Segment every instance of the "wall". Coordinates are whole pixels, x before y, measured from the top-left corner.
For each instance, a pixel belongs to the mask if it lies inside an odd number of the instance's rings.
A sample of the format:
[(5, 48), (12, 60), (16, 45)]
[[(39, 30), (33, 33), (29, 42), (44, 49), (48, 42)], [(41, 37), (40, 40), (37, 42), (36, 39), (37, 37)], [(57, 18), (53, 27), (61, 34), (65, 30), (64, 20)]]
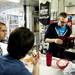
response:
[[(0, 16), (4, 17), (3, 18), (3, 22), (6, 23), (7, 27), (7, 37), (9, 36), (10, 30), (9, 32), (10, 20), (10, 16), (18, 16), (18, 19), (16, 19), (18, 22), (18, 24), (16, 25), (20, 26), (24, 26), (24, 15), (23, 8), (11, 8), (13, 9), (9, 9), (2, 11), (1, 10)], [(13, 24), (13, 26), (15, 25), (17, 24)]]

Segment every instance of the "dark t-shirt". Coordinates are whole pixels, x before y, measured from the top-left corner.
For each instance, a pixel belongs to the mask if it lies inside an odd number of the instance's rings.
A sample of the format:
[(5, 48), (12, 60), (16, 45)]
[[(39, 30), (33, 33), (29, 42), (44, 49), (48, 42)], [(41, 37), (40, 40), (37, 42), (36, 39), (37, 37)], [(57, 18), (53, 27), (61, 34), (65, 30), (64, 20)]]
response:
[(4, 56), (0, 57), (0, 75), (32, 75), (21, 61), (17, 60), (12, 58), (7, 55), (8, 56)]
[(64, 42), (63, 45), (59, 45), (55, 43), (49, 43), (49, 47), (48, 51), (50, 52), (55, 56), (59, 55), (60, 54), (61, 55), (65, 49), (67, 42), (66, 44), (66, 40), (64, 40), (64, 37), (66, 37), (66, 38), (70, 36), (71, 32), (71, 28), (70, 30), (69, 26), (66, 25), (66, 31), (65, 33), (64, 31), (65, 35), (60, 37), (57, 32), (57, 29), (58, 23), (54, 23), (50, 25), (49, 26), (45, 34), (45, 39), (48, 38), (52, 39), (53, 38), (59, 38), (63, 39)]

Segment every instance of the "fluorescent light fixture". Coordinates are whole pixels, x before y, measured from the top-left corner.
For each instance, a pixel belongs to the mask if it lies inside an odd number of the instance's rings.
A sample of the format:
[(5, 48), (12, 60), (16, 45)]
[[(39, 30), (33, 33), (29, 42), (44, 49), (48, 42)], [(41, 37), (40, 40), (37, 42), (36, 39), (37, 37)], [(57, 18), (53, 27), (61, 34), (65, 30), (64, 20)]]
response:
[(6, 0), (10, 2), (20, 3), (20, 0)]

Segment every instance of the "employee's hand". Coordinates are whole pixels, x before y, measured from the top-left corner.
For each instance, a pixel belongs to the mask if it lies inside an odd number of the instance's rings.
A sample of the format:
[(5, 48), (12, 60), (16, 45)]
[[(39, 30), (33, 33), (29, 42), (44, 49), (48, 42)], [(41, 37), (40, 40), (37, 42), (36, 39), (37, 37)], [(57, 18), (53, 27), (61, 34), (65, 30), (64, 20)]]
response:
[(75, 35), (73, 34), (71, 34), (70, 37), (75, 37)]
[(62, 40), (58, 38), (59, 39), (55, 39), (55, 43), (60, 45), (63, 44), (63, 40)]

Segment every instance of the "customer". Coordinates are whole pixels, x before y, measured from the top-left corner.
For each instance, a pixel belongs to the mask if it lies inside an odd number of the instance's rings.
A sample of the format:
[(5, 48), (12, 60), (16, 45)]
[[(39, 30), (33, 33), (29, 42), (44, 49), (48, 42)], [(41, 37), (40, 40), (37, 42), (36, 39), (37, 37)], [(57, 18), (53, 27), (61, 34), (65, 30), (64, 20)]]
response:
[(71, 32), (71, 30), (69, 26), (67, 24), (68, 19), (67, 18), (67, 13), (63, 12), (61, 12), (58, 17), (58, 22), (57, 23), (53, 23), (50, 25), (49, 26), (45, 34), (45, 42), (49, 43), (49, 48), (47, 52), (48, 52), (54, 56), (57, 57), (64, 58), (64, 51), (66, 46), (66, 42), (65, 38), (70, 36)]
[(36, 57), (32, 57), (34, 58), (33, 65), (33, 73), (31, 74), (27, 69), (24, 64), (19, 60), (25, 57), (25, 56), (33, 46), (34, 42), (34, 34), (28, 29), (24, 27), (20, 27), (16, 29), (12, 32), (11, 33), (8, 40), (8, 48), (7, 46), (8, 55), (0, 57), (0, 75), (38, 75), (39, 70), (38, 72), (39, 69), (38, 60), (37, 55)]
[(4, 55), (8, 53), (7, 52), (6, 50), (7, 44), (4, 42), (6, 42), (5, 37), (7, 32), (7, 28), (5, 23), (0, 22), (0, 55)]
[(6, 32), (7, 34), (7, 29), (6, 24), (5, 24), (1, 22), (0, 23), (0, 42), (4, 42), (5, 40)]

